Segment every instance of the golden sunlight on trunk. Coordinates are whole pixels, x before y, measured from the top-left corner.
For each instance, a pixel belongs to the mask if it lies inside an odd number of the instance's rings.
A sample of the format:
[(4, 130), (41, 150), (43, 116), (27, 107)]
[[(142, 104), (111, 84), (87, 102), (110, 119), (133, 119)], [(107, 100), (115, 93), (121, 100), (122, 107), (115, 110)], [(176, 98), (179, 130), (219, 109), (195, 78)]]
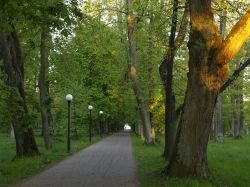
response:
[(223, 43), (221, 48), (218, 54), (216, 59), (217, 63), (223, 65), (227, 63), (232, 60), (237, 53), (238, 53), (242, 46), (249, 36), (250, 34), (250, 8), (245, 14), (245, 15), (241, 17), (241, 18), (233, 28)]

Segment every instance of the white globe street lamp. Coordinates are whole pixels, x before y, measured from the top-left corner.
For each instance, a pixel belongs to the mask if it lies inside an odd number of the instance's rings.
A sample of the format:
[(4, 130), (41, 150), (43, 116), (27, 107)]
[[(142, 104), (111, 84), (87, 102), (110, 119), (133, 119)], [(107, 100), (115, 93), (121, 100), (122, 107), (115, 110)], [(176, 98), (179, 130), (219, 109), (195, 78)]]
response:
[(91, 138), (92, 134), (91, 130), (92, 122), (92, 113), (91, 113), (93, 109), (93, 106), (91, 105), (88, 106), (89, 114), (89, 121), (90, 119), (89, 124), (89, 141), (91, 144)]
[(93, 106), (91, 105), (89, 105), (88, 108), (89, 110), (93, 110)]
[(100, 129), (99, 131), (100, 133), (101, 138), (103, 134), (103, 129), (104, 131), (102, 122), (103, 120), (103, 111), (99, 111), (99, 122), (100, 128), (99, 126)]
[(73, 100), (73, 96), (71, 94), (67, 94), (66, 96), (66, 100), (69, 102), (71, 102)]
[(67, 144), (67, 150), (69, 154), (70, 152), (70, 104), (73, 99), (73, 96), (71, 94), (67, 94), (66, 96), (66, 100), (68, 103), (68, 129)]

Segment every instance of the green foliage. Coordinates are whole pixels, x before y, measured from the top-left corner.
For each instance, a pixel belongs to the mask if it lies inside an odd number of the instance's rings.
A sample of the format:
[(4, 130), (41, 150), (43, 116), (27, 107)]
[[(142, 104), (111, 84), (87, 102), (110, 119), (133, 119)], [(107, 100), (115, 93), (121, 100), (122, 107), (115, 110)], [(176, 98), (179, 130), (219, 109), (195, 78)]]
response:
[[(48, 61), (47, 82), (49, 86), (49, 95), (46, 103), (50, 108), (52, 115), (51, 133), (54, 137), (54, 146), (51, 152), (45, 151), (41, 145), (41, 138), (38, 138), (41, 152), (45, 154), (33, 159), (11, 162), (7, 159), (14, 155), (14, 144), (8, 139), (2, 137), (7, 146), (3, 148), (4, 153), (0, 151), (0, 157), (4, 163), (0, 167), (0, 181), (10, 183), (14, 170), (21, 171), (26, 166), (38, 163), (38, 168), (30, 169), (13, 177), (14, 181), (31, 174), (37, 169), (42, 168), (55, 157), (56, 160), (63, 158), (64, 154), (60, 155), (64, 149), (60, 139), (66, 135), (67, 113), (67, 104), (65, 100), (66, 94), (71, 93), (74, 98), (71, 106), (72, 110), (72, 122), (76, 121), (76, 128), (80, 136), (86, 136), (88, 132), (88, 104), (92, 104), (94, 108), (93, 113), (94, 128), (96, 134), (99, 118), (99, 111), (104, 110), (105, 127), (119, 128), (125, 123), (135, 124), (139, 123), (138, 107), (132, 90), (128, 72), (129, 65), (128, 56), (127, 26), (125, 12), (124, 0), (90, 0), (84, 1), (81, 12), (76, 0), (65, 1), (59, 0), (17, 0), (1, 0), (0, 7), (0, 30), (8, 33), (12, 31), (12, 24), (16, 27), (21, 44), (25, 65), (24, 70), (25, 78), (24, 82), (26, 99), (29, 113), (16, 120), (24, 122), (35, 128), (37, 133), (41, 131), (40, 122), (39, 90), (38, 92), (40, 36), (41, 31), (46, 31), (48, 38), (46, 42)], [(158, 67), (168, 46), (168, 36), (170, 28), (172, 1), (163, 0), (159, 1), (149, 0), (145, 1), (134, 1), (133, 8), (136, 20), (137, 63), (138, 77), (145, 99), (149, 105), (149, 110), (153, 115), (153, 125), (159, 133), (164, 131), (164, 93), (158, 71)], [(212, 185), (206, 182), (189, 179), (172, 179), (167, 181), (154, 177), (165, 164), (163, 159), (159, 159), (162, 152), (162, 144), (154, 147), (142, 146), (139, 140), (133, 137), (142, 179), (149, 186), (171, 185), (175, 186), (184, 185), (189, 186)], [(10, 120), (24, 110), (16, 105), (22, 100), (16, 90), (5, 86), (6, 75), (0, 71), (0, 131), (7, 132), (10, 127)], [(225, 91), (223, 105), (223, 126), (225, 134), (229, 132), (234, 108), (231, 102), (231, 94), (244, 93), (243, 109), (246, 114), (250, 112), (249, 87), (249, 69), (246, 69), (242, 75), (232, 87)], [(183, 103), (187, 81), (188, 68), (187, 64), (188, 58), (187, 37), (182, 47), (177, 52), (174, 65), (174, 90), (177, 107)], [(230, 160), (221, 150), (228, 150), (228, 154), (239, 142), (227, 141), (222, 145), (210, 144), (210, 160), (212, 168), (217, 178), (222, 177), (222, 185), (241, 185), (217, 160), (219, 154)], [(238, 9), (242, 10), (250, 6), (242, 0), (231, 5), (223, 1), (213, 1), (216, 16), (221, 15), (225, 8), (228, 14), (228, 27), (238, 19)], [(238, 65), (229, 67), (231, 74), (237, 66), (247, 58), (250, 46), (248, 42), (234, 61)], [(245, 132), (249, 132), (250, 116), (245, 114)], [(178, 27), (184, 9), (182, 7), (185, 2), (181, 0), (178, 18)], [(240, 160), (239, 165), (229, 169), (242, 167), (245, 173), (245, 167)], [(243, 84), (244, 90), (238, 90), (233, 86)], [(242, 184), (247, 181), (242, 173)], [(151, 67), (153, 74), (148, 73)], [(222, 169), (217, 171), (217, 165)], [(147, 175), (153, 171), (153, 175)], [(226, 161), (227, 166), (231, 164)], [(232, 145), (231, 149), (228, 142)]]
[(55, 113), (62, 113), (61, 109), (65, 108), (65, 100), (64, 96), (68, 93), (71, 93), (74, 97), (77, 115), (80, 113), (86, 124), (88, 115), (87, 106), (90, 102), (94, 107), (93, 113), (95, 119), (98, 118), (98, 112), (103, 109), (106, 121), (111, 121), (119, 123), (131, 122), (135, 122), (133, 115), (136, 105), (132, 104), (134, 100), (130, 90), (131, 86), (129, 82), (124, 82), (124, 76), (127, 71), (127, 63), (125, 58), (127, 54), (124, 50), (127, 44), (123, 44), (119, 43), (120, 37), (116, 28), (108, 27), (94, 18), (89, 20), (85, 20), (76, 30), (75, 35), (70, 41), (64, 45), (59, 44), (57, 50), (52, 53), (52, 58), (53, 68), (50, 74), (51, 78), (55, 84), (52, 85), (51, 94), (54, 99), (54, 104), (59, 110), (54, 111), (56, 116), (60, 116)]

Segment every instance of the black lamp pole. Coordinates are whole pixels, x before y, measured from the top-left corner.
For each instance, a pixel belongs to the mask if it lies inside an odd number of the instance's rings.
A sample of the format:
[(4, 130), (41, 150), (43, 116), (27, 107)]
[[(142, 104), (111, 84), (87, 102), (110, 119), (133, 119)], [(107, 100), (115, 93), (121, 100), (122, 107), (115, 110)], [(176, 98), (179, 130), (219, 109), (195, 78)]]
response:
[(68, 130), (67, 145), (67, 150), (69, 154), (70, 152), (70, 105), (71, 101), (68, 101)]
[(73, 98), (74, 97), (70, 94), (69, 94), (67, 95), (66, 96), (66, 100), (68, 104), (68, 129), (67, 144), (67, 150), (69, 154), (70, 152), (70, 105)]
[(100, 123), (99, 121), (100, 125), (100, 135), (102, 138), (102, 115), (100, 113), (99, 117)]
[(103, 117), (102, 119), (103, 115), (103, 111), (101, 111), (99, 112), (99, 116), (100, 130), (100, 135), (102, 138), (103, 132), (103, 122), (102, 124), (103, 120)]
[(89, 110), (89, 121), (90, 119), (89, 126), (89, 141), (91, 144), (91, 140), (92, 136), (91, 138), (92, 134), (91, 130), (92, 124), (92, 110)]

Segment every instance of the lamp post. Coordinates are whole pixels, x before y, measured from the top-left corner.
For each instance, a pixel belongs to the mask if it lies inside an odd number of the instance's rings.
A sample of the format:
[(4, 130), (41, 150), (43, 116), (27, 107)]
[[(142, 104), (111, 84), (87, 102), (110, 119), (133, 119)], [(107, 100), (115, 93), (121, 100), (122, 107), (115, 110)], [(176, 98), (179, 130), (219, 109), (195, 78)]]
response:
[(102, 123), (103, 111), (100, 111), (99, 113), (100, 127), (100, 135), (102, 138), (103, 132), (103, 124)]
[(68, 129), (67, 144), (67, 150), (69, 154), (70, 152), (70, 106), (72, 99), (73, 101), (73, 96), (71, 94), (67, 94), (69, 95), (66, 95), (66, 100), (68, 103)]
[(89, 121), (90, 119), (89, 124), (89, 141), (91, 144), (91, 137), (92, 133), (91, 133), (92, 119), (92, 113), (91, 113), (93, 109), (93, 106), (91, 105), (88, 106), (89, 114)]
[(73, 114), (74, 118), (74, 138), (77, 139), (77, 134), (76, 121), (76, 105), (75, 107), (76, 98), (75, 101), (73, 103), (73, 112), (74, 116)]

